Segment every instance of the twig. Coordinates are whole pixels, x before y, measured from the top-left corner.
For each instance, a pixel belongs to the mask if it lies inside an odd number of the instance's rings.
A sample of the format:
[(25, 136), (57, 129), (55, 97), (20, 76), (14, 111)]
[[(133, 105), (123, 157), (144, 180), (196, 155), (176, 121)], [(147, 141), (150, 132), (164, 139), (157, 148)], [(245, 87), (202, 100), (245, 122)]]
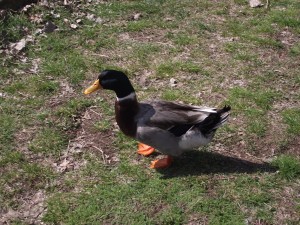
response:
[(68, 145), (67, 148), (66, 153), (68, 153), (70, 149), (70, 145), (71, 141), (71, 140), (68, 141)]
[(165, 45), (167, 45), (171, 47), (175, 47), (175, 46), (169, 43), (157, 42), (156, 43), (163, 45), (167, 46)]
[(106, 160), (106, 156), (105, 158), (103, 150), (93, 145), (92, 147), (93, 147), (101, 152), (102, 157), (104, 164), (107, 164)]
[(265, 0), (267, 1), (266, 4), (265, 8), (268, 9), (270, 4), (270, 0)]
[(97, 112), (91, 109), (90, 110), (90, 111), (100, 116), (102, 115)]

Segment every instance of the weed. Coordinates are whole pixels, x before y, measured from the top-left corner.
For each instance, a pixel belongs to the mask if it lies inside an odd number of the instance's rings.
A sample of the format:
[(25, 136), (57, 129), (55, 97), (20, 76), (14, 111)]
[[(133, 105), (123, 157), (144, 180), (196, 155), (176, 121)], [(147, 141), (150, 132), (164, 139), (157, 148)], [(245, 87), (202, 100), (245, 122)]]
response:
[(250, 90), (252, 91), (242, 88), (233, 88), (231, 91), (232, 100), (233, 100), (235, 105), (245, 108), (246, 106), (250, 107), (252, 102), (263, 110), (267, 110), (271, 109), (273, 101), (277, 95), (276, 93), (270, 90), (262, 91)]
[(296, 108), (294, 109), (288, 109), (283, 112), (283, 118), (284, 122), (288, 125), (288, 129), (287, 130), (289, 134), (294, 135), (299, 135), (300, 133), (300, 110)]
[(300, 20), (298, 14), (297, 16), (298, 11), (290, 8), (291, 9), (284, 11), (286, 12), (278, 11), (274, 11), (271, 15), (271, 21), (280, 25), (284, 27), (290, 27), (295, 28), (300, 26)]
[(2, 152), (2, 158), (0, 160), (0, 167), (3, 167), (7, 165), (7, 164), (11, 164), (22, 163), (20, 162), (24, 161), (24, 155), (22, 153), (15, 151), (5, 151), (7, 152)]
[(291, 180), (300, 177), (300, 164), (298, 160), (294, 157), (287, 155), (282, 155), (274, 160), (273, 160), (272, 164), (277, 167), (279, 168), (279, 174), (283, 177), (289, 180)]
[(23, 38), (24, 34), (29, 30), (33, 29), (33, 25), (32, 24), (28, 19), (25, 14), (21, 13), (19, 14), (15, 14), (17, 15), (10, 14), (5, 18), (0, 20), (0, 25), (1, 37), (2, 41), (1, 42), (1, 46), (6, 43), (6, 44), (10, 42), (16, 42)]
[(56, 114), (60, 116), (67, 117), (71, 117), (75, 115), (79, 112), (92, 105), (92, 101), (88, 99), (84, 99), (80, 98), (78, 99), (73, 99), (69, 101), (63, 106), (57, 109)]
[(179, 99), (180, 99), (181, 94), (180, 91), (176, 90), (168, 89), (169, 90), (165, 90), (162, 96), (162, 100), (163, 99), (167, 101), (175, 101)]
[(181, 71), (184, 71), (190, 73), (200, 73), (204, 75), (208, 75), (209, 73), (201, 68), (199, 65), (192, 62), (186, 61), (188, 62), (178, 62), (178, 66)]
[(178, 34), (174, 35), (173, 40), (176, 45), (181, 46), (185, 46), (190, 44), (196, 39), (187, 34), (181, 33)]
[(294, 45), (293, 45), (291, 49), (290, 50), (290, 54), (293, 56), (299, 56), (300, 54), (300, 44), (298, 43)]
[(60, 132), (54, 129), (50, 128), (45, 128), (39, 132), (33, 140), (30, 145), (29, 148), (32, 152), (37, 153), (42, 153), (46, 155), (52, 155), (59, 156), (61, 152), (67, 145), (67, 140), (65, 136)]
[(163, 63), (159, 65), (156, 70), (156, 75), (160, 77), (167, 77), (174, 74), (176, 71), (176, 69), (175, 69), (173, 64), (171, 63)]
[(94, 124), (94, 126), (96, 129), (97, 130), (102, 132), (107, 131), (110, 129), (111, 125), (110, 121), (104, 120), (103, 121), (99, 121)]
[(0, 128), (1, 126), (0, 133), (0, 143), (1, 149), (4, 149), (9, 147), (13, 141), (14, 137), (13, 136), (15, 129), (15, 120), (12, 116), (4, 114), (5, 115), (1, 115), (0, 120)]

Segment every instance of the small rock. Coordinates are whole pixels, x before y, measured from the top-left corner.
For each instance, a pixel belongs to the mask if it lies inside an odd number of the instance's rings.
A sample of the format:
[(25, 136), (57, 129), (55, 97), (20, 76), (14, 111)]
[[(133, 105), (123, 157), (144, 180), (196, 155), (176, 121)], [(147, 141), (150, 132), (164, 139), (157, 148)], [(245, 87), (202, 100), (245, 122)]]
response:
[(211, 49), (215, 49), (217, 46), (214, 44), (210, 44), (209, 47)]
[(57, 27), (53, 22), (49, 21), (45, 24), (44, 31), (46, 33), (50, 33), (54, 32), (55, 29), (57, 29)]
[(77, 29), (79, 27), (75, 24), (70, 24), (70, 27), (73, 29)]
[(265, 4), (262, 4), (260, 0), (249, 0), (250, 7), (254, 8), (259, 7), (261, 7)]
[(173, 78), (171, 78), (170, 81), (170, 86), (173, 87), (177, 86), (177, 81)]
[(77, 19), (76, 22), (78, 24), (79, 24), (83, 21), (81, 19)]
[(170, 17), (167, 17), (163, 20), (168, 21), (174, 21), (174, 19)]

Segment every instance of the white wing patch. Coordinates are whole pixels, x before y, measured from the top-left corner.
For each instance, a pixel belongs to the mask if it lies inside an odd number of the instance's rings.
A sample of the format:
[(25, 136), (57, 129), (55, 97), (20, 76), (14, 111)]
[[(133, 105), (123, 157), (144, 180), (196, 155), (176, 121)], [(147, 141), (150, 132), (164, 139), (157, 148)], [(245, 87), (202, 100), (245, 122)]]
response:
[(179, 142), (179, 146), (181, 149), (190, 150), (198, 147), (201, 146), (208, 144), (211, 140), (211, 138), (208, 138), (201, 134), (201, 132), (193, 130), (189, 130), (186, 134), (182, 136), (181, 140)]
[(206, 113), (216, 113), (217, 111), (217, 109), (213, 108), (206, 107), (208, 108), (204, 107), (200, 107), (194, 110), (197, 111), (198, 111)]

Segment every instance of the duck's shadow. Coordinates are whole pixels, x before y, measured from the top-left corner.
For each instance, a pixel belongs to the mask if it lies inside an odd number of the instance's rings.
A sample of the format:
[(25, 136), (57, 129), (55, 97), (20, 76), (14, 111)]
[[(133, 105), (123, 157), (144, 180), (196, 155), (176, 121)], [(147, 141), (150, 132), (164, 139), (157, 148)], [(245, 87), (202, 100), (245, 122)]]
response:
[(241, 159), (222, 155), (217, 153), (198, 151), (191, 151), (178, 158), (176, 158), (170, 168), (164, 169), (158, 169), (157, 171), (162, 174), (164, 179), (183, 176), (194, 176), (204, 174), (217, 174), (240, 173), (244, 173), (269, 172), (275, 172), (276, 168), (267, 163), (256, 163)]

